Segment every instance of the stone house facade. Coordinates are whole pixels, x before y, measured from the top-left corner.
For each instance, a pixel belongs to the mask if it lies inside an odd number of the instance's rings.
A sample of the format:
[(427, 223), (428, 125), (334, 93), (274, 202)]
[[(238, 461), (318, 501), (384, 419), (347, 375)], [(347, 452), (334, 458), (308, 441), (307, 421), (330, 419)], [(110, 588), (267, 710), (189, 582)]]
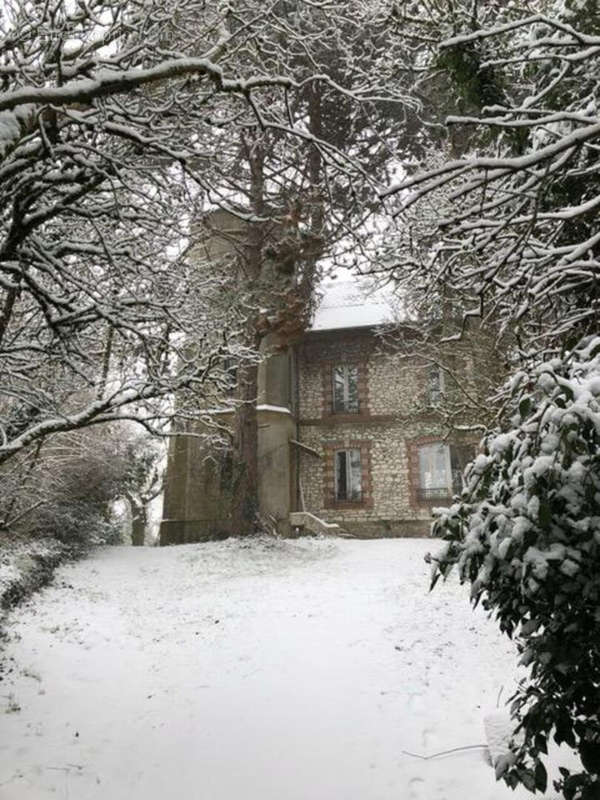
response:
[(465, 462), (474, 451), (476, 438), (472, 435), (449, 437), (437, 409), (440, 399), (439, 378), (432, 380), (431, 362), (408, 359), (381, 341), (376, 327), (361, 328), (310, 332), (298, 347), (298, 440), (311, 450), (300, 448), (298, 472), (300, 504), (317, 516), (335, 523), (357, 536), (402, 536), (423, 535), (428, 531), (432, 506), (446, 504), (457, 489)]
[[(304, 512), (359, 537), (420, 536), (428, 533), (432, 507), (447, 504), (459, 487), (462, 470), (475, 451), (478, 434), (469, 431), (449, 437), (440, 412), (440, 402), (457, 391), (456, 380), (436, 367), (437, 359), (409, 358), (381, 337), (381, 325), (370, 323), (352, 325), (352, 309), (345, 308), (346, 318), (327, 326), (316, 326), (288, 351), (274, 353), (260, 366), (258, 399), (260, 488), (259, 495), (261, 510), (285, 534), (295, 534), (295, 512)], [(228, 528), (226, 483), (222, 478), (227, 466), (196, 439), (177, 436), (172, 447), (168, 465), (161, 537), (162, 544), (192, 541), (236, 533)], [(476, 383), (468, 339), (455, 347), (453, 374), (470, 386)]]

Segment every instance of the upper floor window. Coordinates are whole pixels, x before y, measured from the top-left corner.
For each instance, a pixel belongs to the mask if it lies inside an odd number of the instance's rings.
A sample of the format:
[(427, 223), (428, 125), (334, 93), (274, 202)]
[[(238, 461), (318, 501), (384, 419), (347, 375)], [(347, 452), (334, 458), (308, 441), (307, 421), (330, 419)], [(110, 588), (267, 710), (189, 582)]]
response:
[(432, 406), (437, 406), (440, 404), (444, 391), (444, 371), (436, 364), (430, 366), (427, 375), (427, 403)]
[(359, 449), (350, 449), (346, 450), (340, 450), (335, 452), (335, 501), (345, 501), (360, 502), (362, 499), (362, 476), (361, 453)]
[(359, 409), (358, 384), (358, 367), (350, 365), (342, 365), (333, 367), (333, 413), (358, 413)]
[(425, 500), (447, 499), (461, 491), (463, 483), (463, 473), (466, 466), (473, 457), (475, 449), (470, 445), (451, 445), (438, 442), (420, 446), (418, 450), (419, 470), (418, 499)]

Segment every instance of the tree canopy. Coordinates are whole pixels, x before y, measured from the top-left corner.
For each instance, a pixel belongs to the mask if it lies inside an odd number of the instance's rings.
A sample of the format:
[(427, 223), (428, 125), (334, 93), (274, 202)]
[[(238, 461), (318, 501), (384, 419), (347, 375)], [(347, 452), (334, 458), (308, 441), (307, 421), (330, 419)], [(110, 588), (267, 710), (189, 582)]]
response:
[[(194, 220), (204, 210), (221, 202), (249, 221), (287, 220), (301, 204), (309, 214), (318, 192), (309, 165), (322, 165), (330, 193), (351, 193), (369, 182), (366, 169), (339, 149), (333, 135), (307, 124), (307, 103), (321, 85), (333, 109), (335, 93), (347, 104), (367, 104), (379, 85), (359, 80), (367, 71), (354, 70), (354, 84), (348, 84), (349, 65), (332, 65), (327, 43), (342, 18), (333, 15), (348, 4), (270, 3), (207, 4), (200, 0), (181, 0), (169, 5), (128, 0), (71, 4), (64, 0), (42, 5), (21, 0), (6, 5), (0, 40), (0, 289), (0, 461), (50, 434), (129, 415), (151, 426), (165, 417), (175, 393), (210, 397), (227, 378), (222, 369), (223, 357), (233, 351), (241, 319), (237, 309), (218, 301), (227, 276), (203, 275), (189, 257)], [(271, 166), (262, 179), (267, 195), (261, 205), (243, 206), (244, 186), (236, 156), (243, 147), (270, 153)], [(193, 329), (196, 345), (192, 359), (185, 341)], [(364, 8), (349, 32), (356, 38)], [(382, 47), (371, 56), (382, 65)], [(327, 27), (316, 26), (318, 13)]]
[(599, 13), (595, 3), (532, 2), (527, 7), (457, 4), (463, 13), (411, 20), (413, 36), (428, 34), (420, 63), (429, 80), (449, 85), (461, 113), (447, 115), (446, 126), (456, 131), (453, 142), (431, 146), (436, 160), (405, 163), (405, 174), (382, 194), (398, 203), (406, 225), (394, 254), (398, 279), (420, 285), (424, 296), (435, 300), (443, 291), (459, 299), (466, 326), (474, 316), (488, 329), (513, 335), (515, 344), (508, 353), (513, 374), (501, 393), (499, 425), (484, 436), (482, 451), (467, 471), (465, 488), (450, 510), (440, 510), (433, 531), (449, 543), (434, 559), (433, 582), (457, 565), (461, 579), (471, 582), (473, 602), (480, 602), (496, 616), (503, 631), (515, 638), (530, 673), (513, 698), (511, 710), (522, 736), (513, 743), (512, 757), (497, 764), (497, 773), (513, 786), (520, 782), (532, 791), (545, 789), (547, 780), (543, 759), (550, 738), (577, 748), (584, 768), (580, 773), (563, 769), (559, 786), (567, 800), (597, 797), (600, 778), (598, 571), (600, 567), (599, 465), (597, 434), (600, 429), (598, 341), (598, 232), (594, 223), (599, 202), (597, 76), (600, 65)]
[[(595, 0), (529, 0), (526, 4), (432, 0), (398, 4), (387, 0), (240, 0), (236, 2), (133, 0), (38, 3), (14, 0), (4, 4), (0, 36), (0, 464), (15, 459), (27, 474), (27, 449), (58, 433), (130, 417), (156, 431), (175, 413), (186, 419), (231, 385), (225, 362), (233, 355), (248, 368), (243, 408), (253, 407), (255, 370), (262, 337), (278, 330), (294, 292), (308, 302), (324, 256), (343, 240), (359, 251), (375, 238), (365, 221), (375, 213), (394, 212), (400, 224), (385, 237), (381, 267), (430, 311), (443, 300), (459, 316), (512, 343), (505, 356), (514, 376), (500, 393), (497, 421), (469, 472), (463, 496), (435, 525), (451, 543), (438, 559), (436, 576), (456, 565), (508, 634), (517, 636), (532, 675), (515, 697), (513, 710), (526, 738), (500, 772), (508, 782), (540, 789), (546, 781), (541, 759), (549, 736), (577, 745), (586, 771), (563, 775), (562, 790), (572, 800), (596, 797), (599, 779), (598, 658), (599, 485), (598, 326), (600, 234), (594, 224), (600, 204), (597, 89), (600, 69), (600, 14)], [(249, 230), (243, 261), (248, 281), (236, 297), (236, 275), (200, 267), (193, 248), (201, 235), (197, 219), (220, 205), (238, 217)]]

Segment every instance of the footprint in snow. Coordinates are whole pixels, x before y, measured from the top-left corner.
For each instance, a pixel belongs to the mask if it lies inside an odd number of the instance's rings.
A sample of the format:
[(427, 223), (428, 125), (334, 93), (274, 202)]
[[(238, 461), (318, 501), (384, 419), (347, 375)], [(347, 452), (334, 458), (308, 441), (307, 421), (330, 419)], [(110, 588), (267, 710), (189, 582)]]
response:
[(409, 800), (421, 800), (423, 797), (423, 790), (425, 787), (425, 781), (421, 776), (416, 776), (411, 778), (409, 782)]

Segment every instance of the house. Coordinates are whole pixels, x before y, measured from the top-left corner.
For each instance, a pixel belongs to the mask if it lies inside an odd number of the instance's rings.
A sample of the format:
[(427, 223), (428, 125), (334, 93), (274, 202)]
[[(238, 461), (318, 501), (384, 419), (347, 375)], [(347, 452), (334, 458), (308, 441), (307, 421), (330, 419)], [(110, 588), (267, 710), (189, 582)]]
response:
[[(380, 297), (367, 294), (359, 287), (343, 284), (327, 292), (310, 328), (294, 346), (274, 352), (260, 365), (257, 407), (259, 428), (260, 510), (284, 534), (293, 534), (302, 528), (318, 531), (334, 524), (355, 537), (425, 536), (429, 528), (432, 507), (446, 504), (460, 487), (462, 470), (473, 454), (478, 437), (463, 413), (456, 416), (465, 432), (449, 436), (444, 402), (454, 399), (458, 409), (462, 387), (474, 393), (485, 356), (476, 357), (468, 337), (454, 345), (442, 368), (439, 351), (411, 353), (410, 341), (415, 326), (401, 325), (395, 332), (410, 346), (402, 348), (382, 336), (385, 321), (391, 317), (390, 305)], [(173, 442), (169, 458), (160, 538), (161, 544), (181, 543), (232, 534), (228, 520), (227, 455), (212, 453), (201, 439), (179, 435)], [(232, 412), (224, 409), (217, 412), (225, 425)]]

